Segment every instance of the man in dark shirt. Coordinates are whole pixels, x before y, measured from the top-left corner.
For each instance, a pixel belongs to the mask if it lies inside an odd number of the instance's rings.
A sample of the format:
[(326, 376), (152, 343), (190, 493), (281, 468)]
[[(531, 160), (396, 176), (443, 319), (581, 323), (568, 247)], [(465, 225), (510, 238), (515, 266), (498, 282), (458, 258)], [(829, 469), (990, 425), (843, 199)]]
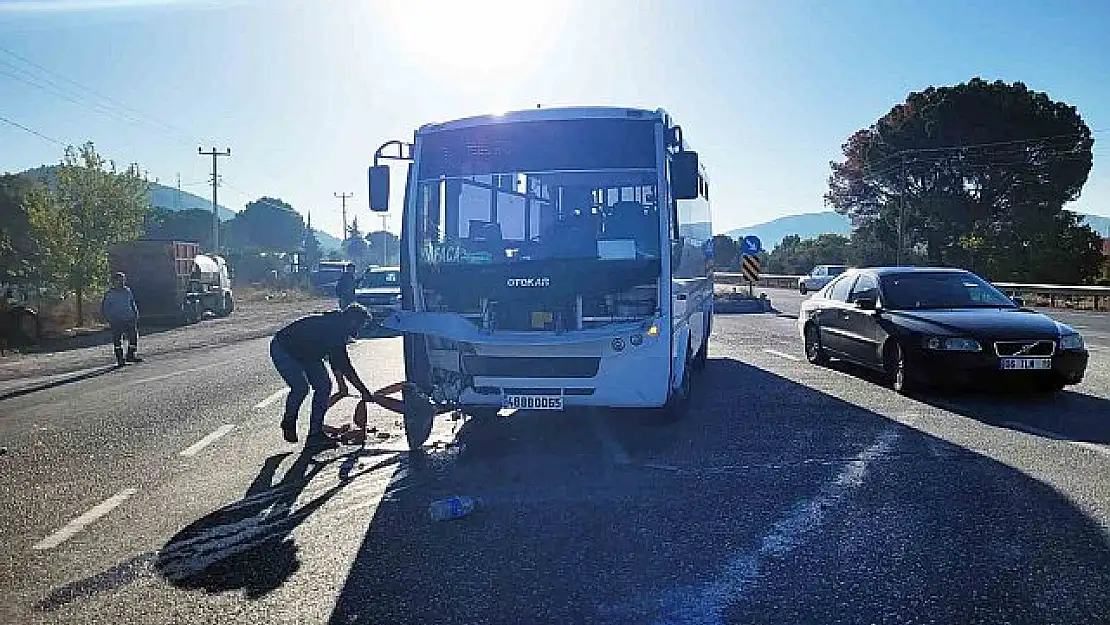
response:
[(336, 293), (340, 310), (344, 310), (347, 306), (355, 301), (355, 290), (357, 286), (357, 280), (355, 276), (355, 265), (349, 264), (344, 267), (344, 271), (336, 284)]
[(281, 425), (285, 441), (297, 442), (296, 421), (300, 408), (311, 386), (313, 395), (308, 437), (305, 444), (321, 444), (328, 440), (322, 432), (325, 413), (328, 407), (332, 384), (324, 361), (328, 360), (341, 388), (346, 388), (345, 377), (361, 392), (364, 401), (371, 401), (372, 394), (361, 380), (352, 365), (347, 352), (347, 342), (366, 322), (369, 315), (364, 307), (356, 303), (347, 306), (344, 310), (311, 315), (298, 319), (277, 332), (269, 345), (271, 358), (280, 375), (290, 388)]

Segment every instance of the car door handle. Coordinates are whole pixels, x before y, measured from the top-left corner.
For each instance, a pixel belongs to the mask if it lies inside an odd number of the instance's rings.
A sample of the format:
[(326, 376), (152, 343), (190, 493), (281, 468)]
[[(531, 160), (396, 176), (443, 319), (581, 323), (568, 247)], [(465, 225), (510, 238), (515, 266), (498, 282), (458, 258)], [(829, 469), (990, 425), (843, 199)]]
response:
[(683, 293), (681, 294), (677, 294), (675, 298), (679, 301), (686, 301), (687, 299), (687, 295)]

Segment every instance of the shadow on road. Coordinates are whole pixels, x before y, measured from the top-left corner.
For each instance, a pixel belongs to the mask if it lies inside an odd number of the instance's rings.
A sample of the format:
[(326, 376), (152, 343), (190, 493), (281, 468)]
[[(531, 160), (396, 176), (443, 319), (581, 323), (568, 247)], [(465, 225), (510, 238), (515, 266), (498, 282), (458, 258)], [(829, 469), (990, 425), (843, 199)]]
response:
[[(98, 331), (71, 337), (48, 337), (43, 339), (37, 344), (21, 348), (21, 352), (27, 354), (38, 354), (59, 353), (91, 347), (108, 346), (112, 345), (112, 338), (109, 329)], [(144, 336), (154, 335), (188, 326), (141, 323), (139, 327), (139, 343), (141, 347)]]
[[(688, 419), (669, 426), (646, 426), (634, 414), (526, 414), (489, 421), (468, 421), (459, 432), (457, 456), (429, 452), (427, 461), (395, 476), (396, 487), (379, 505), (330, 619), (334, 625), (395, 622), (480, 623), (561, 622), (644, 623), (669, 622), (827, 622), (833, 613), (846, 622), (909, 622), (927, 614), (932, 623), (1003, 622), (1105, 623), (1110, 616), (1104, 590), (1110, 586), (1110, 547), (1105, 531), (1063, 493), (1021, 471), (773, 373), (733, 360), (711, 359)], [(482, 497), (483, 507), (463, 519), (435, 524), (426, 513), (430, 501), (455, 493)]]
[(56, 377), (47, 382), (0, 393), (0, 401), (14, 398), (37, 392), (43, 391), (94, 378), (120, 370), (114, 364), (96, 369), (73, 375)]
[[(187, 589), (201, 589), (212, 593), (242, 589), (248, 598), (257, 598), (279, 587), (299, 569), (298, 548), (291, 534), (293, 530), (341, 490), (350, 480), (336, 482), (319, 492), (302, 499), (303, 491), (323, 469), (329, 465), (372, 452), (360, 449), (344, 454), (334, 451), (315, 451), (305, 448), (278, 482), (274, 483), (277, 470), (289, 453), (279, 454), (269, 457), (242, 499), (210, 514), (180, 531), (159, 551), (154, 566), (159, 574), (176, 586)], [(357, 474), (382, 468), (380, 463)]]
[(1071, 390), (1050, 394), (1027, 392), (999, 391), (921, 396), (921, 400), (932, 405), (993, 426), (1020, 430), (1058, 440), (1110, 444), (1110, 401)]
[[(1041, 392), (1031, 389), (996, 386), (980, 390), (951, 390), (932, 388), (916, 394), (915, 398), (930, 405), (994, 426), (1019, 430), (1059, 440), (1110, 444), (1110, 400), (1078, 392), (1072, 386), (1061, 392), (1051, 393)], [(884, 387), (888, 383), (876, 371), (835, 360), (826, 365), (836, 370), (856, 376)]]

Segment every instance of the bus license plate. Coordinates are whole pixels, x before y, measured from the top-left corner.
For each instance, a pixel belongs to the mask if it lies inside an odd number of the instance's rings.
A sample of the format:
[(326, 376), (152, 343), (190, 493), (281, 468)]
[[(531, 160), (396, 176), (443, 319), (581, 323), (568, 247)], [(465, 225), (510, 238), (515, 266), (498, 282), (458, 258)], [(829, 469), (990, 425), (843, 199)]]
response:
[(560, 396), (546, 395), (505, 395), (502, 401), (502, 407), (506, 409), (531, 410), (563, 410), (563, 398)]
[(1001, 358), (999, 367), (1003, 370), (1048, 370), (1052, 368), (1052, 362), (1051, 358)]

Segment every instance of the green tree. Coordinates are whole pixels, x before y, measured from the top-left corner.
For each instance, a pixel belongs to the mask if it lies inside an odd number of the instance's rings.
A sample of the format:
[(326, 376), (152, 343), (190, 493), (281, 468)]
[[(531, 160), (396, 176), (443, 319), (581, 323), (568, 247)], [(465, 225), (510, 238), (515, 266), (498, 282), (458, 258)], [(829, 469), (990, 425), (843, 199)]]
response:
[(812, 239), (802, 239), (796, 234), (785, 237), (767, 256), (763, 269), (767, 274), (799, 275), (809, 272), (814, 266), (822, 264), (847, 264), (850, 242), (848, 238), (838, 234), (824, 234)]
[(717, 234), (712, 239), (713, 261), (714, 267), (719, 270), (723, 270), (737, 268), (740, 260), (740, 246), (736, 239), (724, 234)]
[(347, 236), (343, 243), (343, 251), (347, 258), (355, 263), (357, 267), (361, 269), (367, 261), (369, 250), (369, 244), (364, 238), (362, 233), (358, 225), (357, 217), (352, 219), (351, 223), (348, 227)]
[(145, 214), (149, 211), (148, 184), (135, 164), (122, 171), (97, 153), (91, 141), (79, 147), (68, 147), (57, 171), (57, 189), (32, 193), (29, 205), (30, 224), (43, 252), (43, 271), (49, 282), (76, 295), (77, 324), (84, 324), (84, 297), (90, 288), (107, 281), (107, 250), (115, 243), (136, 239), (141, 234)]
[(400, 262), (400, 241), (398, 236), (388, 231), (379, 231), (370, 233), (365, 236), (369, 246), (368, 253), (368, 257), (371, 262), (382, 265), (398, 265)]
[(286, 252), (302, 249), (305, 233), (305, 225), (303, 217), (290, 205), (277, 198), (263, 197), (247, 204), (244, 210), (236, 214), (229, 227), (228, 246), (259, 251)]
[[(159, 207), (153, 207), (144, 220), (144, 233), (147, 238), (164, 239), (172, 239), (198, 242), (203, 250), (212, 250), (212, 211), (197, 209), (174, 211)], [(221, 224), (221, 239), (226, 235), (226, 224)]]
[[(1066, 282), (1085, 282), (1097, 273), (1089, 230), (1067, 215), (1064, 206), (1078, 197), (1092, 167), (1092, 133), (1075, 108), (1017, 83), (989, 82), (976, 78), (966, 83), (912, 93), (872, 126), (854, 133), (843, 146), (844, 161), (833, 163), (826, 200), (865, 234), (858, 240), (871, 253), (889, 263), (886, 241), (890, 241), (898, 261), (907, 262), (919, 251), (929, 264), (967, 267), (995, 279), (1041, 279)], [(1058, 245), (1042, 246), (1038, 242), (1044, 239), (1072, 242), (1079, 247), (1064, 250)]]
[(39, 262), (39, 247), (33, 235), (28, 212), (30, 198), (37, 185), (23, 176), (6, 174), (0, 177), (0, 282), (15, 283), (27, 282), (34, 279)]

